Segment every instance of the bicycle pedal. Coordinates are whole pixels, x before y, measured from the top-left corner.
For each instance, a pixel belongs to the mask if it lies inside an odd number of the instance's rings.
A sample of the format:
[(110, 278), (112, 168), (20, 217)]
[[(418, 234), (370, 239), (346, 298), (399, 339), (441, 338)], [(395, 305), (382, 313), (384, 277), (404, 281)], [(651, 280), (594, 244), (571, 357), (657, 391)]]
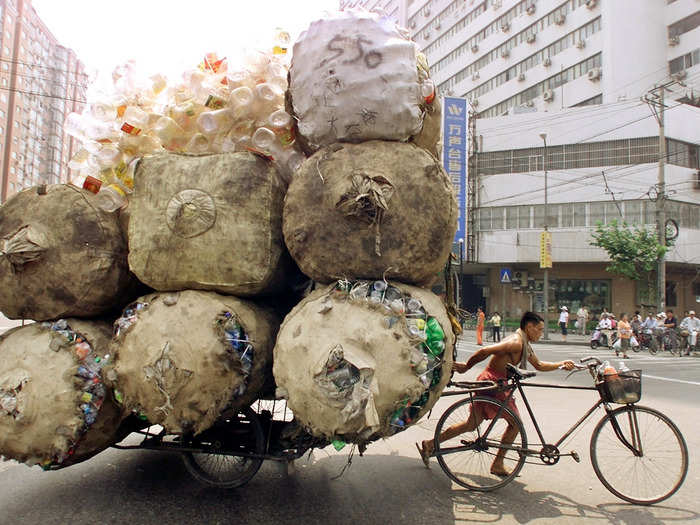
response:
[(580, 463), (580, 458), (579, 454), (575, 451), (571, 451), (570, 454), (573, 459), (578, 463)]

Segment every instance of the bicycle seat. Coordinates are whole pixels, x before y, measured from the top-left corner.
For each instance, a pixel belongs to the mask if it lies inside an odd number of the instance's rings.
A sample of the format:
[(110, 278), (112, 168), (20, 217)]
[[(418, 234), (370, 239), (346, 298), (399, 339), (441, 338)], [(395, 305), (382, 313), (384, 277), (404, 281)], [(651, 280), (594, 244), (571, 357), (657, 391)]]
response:
[(537, 375), (535, 371), (530, 371), (519, 368), (512, 364), (508, 363), (506, 366), (507, 374), (508, 378), (512, 378), (523, 379), (533, 377)]

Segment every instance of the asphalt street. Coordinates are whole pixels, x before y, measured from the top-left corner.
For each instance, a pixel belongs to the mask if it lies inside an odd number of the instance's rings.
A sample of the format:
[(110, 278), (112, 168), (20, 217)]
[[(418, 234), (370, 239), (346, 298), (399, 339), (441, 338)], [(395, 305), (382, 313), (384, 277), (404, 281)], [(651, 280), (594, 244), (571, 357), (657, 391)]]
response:
[[(443, 396), (430, 415), (413, 427), (389, 439), (371, 444), (364, 456), (350, 455), (351, 446), (337, 453), (331, 446), (298, 460), (293, 474), (284, 473), (275, 462), (267, 462), (247, 486), (231, 491), (215, 490), (202, 486), (190, 477), (177, 454), (152, 451), (125, 451), (109, 449), (84, 463), (52, 473), (10, 462), (0, 463), (0, 524), (135, 524), (250, 523), (271, 524), (294, 523), (317, 524), (338, 523), (465, 524), (476, 523), (677, 524), (700, 522), (700, 475), (697, 458), (700, 442), (697, 404), (700, 396), (700, 358), (655, 357), (636, 353), (627, 366), (644, 370), (642, 404), (660, 409), (674, 420), (684, 434), (690, 453), (690, 469), (684, 485), (674, 497), (656, 506), (643, 507), (627, 504), (609, 493), (593, 474), (588, 451), (591, 432), (601, 415), (596, 413), (564, 446), (566, 450), (576, 450), (581, 456), (581, 464), (565, 457), (555, 466), (527, 465), (513, 483), (494, 493), (474, 493), (452, 484), (433, 459), (429, 470), (423, 467), (413, 442), (431, 437), (440, 414), (458, 398)], [(533, 389), (526, 391), (548, 441), (555, 441), (595, 400), (594, 392)], [(542, 360), (578, 359), (593, 352), (582, 345), (538, 345), (534, 348)], [(559, 371), (538, 375), (537, 382), (563, 382), (566, 373)], [(460, 359), (464, 359), (478, 347), (467, 339), (458, 345)], [(574, 384), (590, 384), (583, 373), (566, 380)], [(473, 370), (458, 378), (474, 378), (479, 370)], [(599, 357), (615, 357), (608, 351), (596, 351)], [(531, 425), (525, 424), (529, 436), (535, 435)]]

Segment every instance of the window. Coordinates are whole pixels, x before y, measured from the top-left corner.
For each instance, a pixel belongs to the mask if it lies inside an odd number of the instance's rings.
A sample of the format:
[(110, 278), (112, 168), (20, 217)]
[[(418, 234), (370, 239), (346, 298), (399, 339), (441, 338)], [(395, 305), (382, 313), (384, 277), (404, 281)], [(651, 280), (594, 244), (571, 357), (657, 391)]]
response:
[(519, 229), (527, 229), (531, 228), (530, 210), (530, 206), (519, 206), (518, 209), (518, 225)]
[(629, 224), (634, 225), (640, 224), (641, 220), (642, 201), (628, 201), (624, 203), (624, 217), (625, 221)]
[(599, 314), (605, 307), (609, 312), (611, 307), (610, 281), (604, 280), (559, 279), (552, 283), (555, 298), (554, 305), (567, 305), (570, 313), (575, 312), (583, 305), (587, 306), (590, 312), (594, 314)]
[(573, 221), (574, 215), (574, 204), (560, 204), (561, 212), (561, 219), (560, 226), (563, 228), (569, 228), (574, 225)]
[(533, 225), (535, 229), (544, 229), (544, 205), (538, 205), (533, 207), (534, 210)]
[(668, 36), (670, 37), (679, 36), (690, 31), (691, 31), (700, 25), (700, 11), (696, 11), (696, 12), (685, 18), (675, 23), (668, 27)]
[(589, 204), (590, 218), (589, 223), (591, 226), (595, 226), (598, 222), (605, 223), (605, 203), (595, 202)]
[(486, 230), (491, 230), (491, 208), (481, 208), (479, 211), (479, 229), (483, 231)]
[(573, 203), (573, 211), (574, 227), (586, 227), (586, 204), (582, 203)]
[(509, 206), (511, 207), (506, 207), (506, 229), (513, 230), (518, 228), (518, 208), (513, 206)]

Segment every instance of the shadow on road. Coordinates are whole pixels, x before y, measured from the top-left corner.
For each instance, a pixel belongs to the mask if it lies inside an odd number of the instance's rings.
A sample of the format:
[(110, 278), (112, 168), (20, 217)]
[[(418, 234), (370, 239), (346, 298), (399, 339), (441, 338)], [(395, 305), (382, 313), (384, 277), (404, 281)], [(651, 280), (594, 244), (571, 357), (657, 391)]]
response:
[(637, 507), (623, 504), (585, 505), (555, 492), (529, 492), (525, 484), (517, 481), (495, 493), (479, 493), (455, 489), (437, 465), (426, 471), (419, 459), (395, 455), (367, 455), (354, 458), (352, 464), (339, 479), (335, 479), (347, 462), (347, 455), (315, 451), (315, 459), (297, 461), (295, 474), (287, 476), (272, 462), (267, 462), (249, 484), (237, 490), (216, 490), (200, 485), (188, 475), (178, 455), (159, 452), (109, 450), (86, 462), (60, 471), (44, 473), (40, 469), (17, 466), (0, 473), (0, 506), (3, 510), (0, 523), (80, 524), (84, 523), (173, 524), (259, 523), (264, 524), (291, 523), (420, 524), (487, 523), (500, 521), (522, 523), (538, 520), (545, 522), (566, 518), (571, 522), (597, 520), (602, 523), (627, 524), (665, 523), (697, 519), (699, 514), (671, 507)]

